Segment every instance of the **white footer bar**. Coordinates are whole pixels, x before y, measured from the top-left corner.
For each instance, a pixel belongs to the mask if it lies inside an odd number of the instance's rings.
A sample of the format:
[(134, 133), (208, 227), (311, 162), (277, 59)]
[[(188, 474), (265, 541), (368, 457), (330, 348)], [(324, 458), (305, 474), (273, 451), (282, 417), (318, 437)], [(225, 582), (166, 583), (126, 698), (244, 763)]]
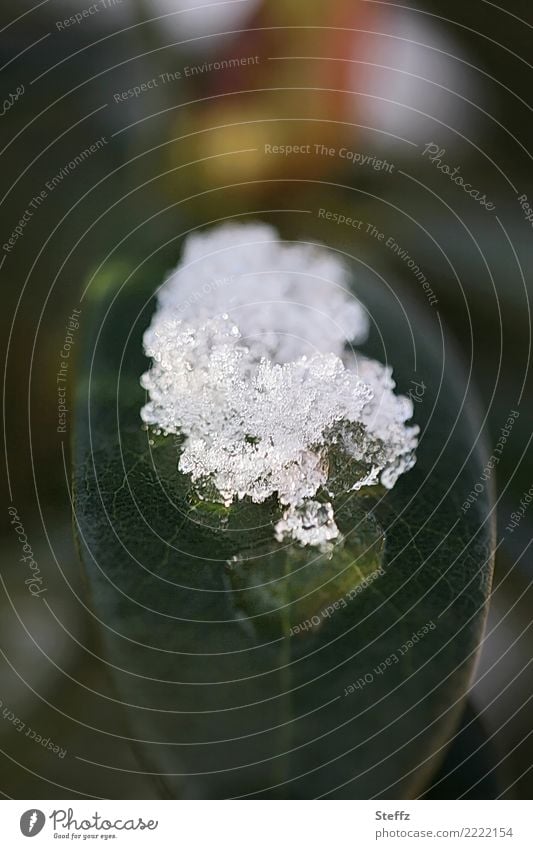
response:
[(405, 847), (409, 849), (436, 849), (440, 847), (508, 847), (512, 849), (533, 849), (533, 827), (530, 802), (524, 801), (276, 801), (173, 801), (151, 800), (85, 801), (6, 801), (0, 803), (1, 843), (5, 847), (31, 846), (36, 848), (72, 844), (99, 846), (133, 847), (229, 849), (274, 849), (323, 847), (365, 849), (369, 847)]

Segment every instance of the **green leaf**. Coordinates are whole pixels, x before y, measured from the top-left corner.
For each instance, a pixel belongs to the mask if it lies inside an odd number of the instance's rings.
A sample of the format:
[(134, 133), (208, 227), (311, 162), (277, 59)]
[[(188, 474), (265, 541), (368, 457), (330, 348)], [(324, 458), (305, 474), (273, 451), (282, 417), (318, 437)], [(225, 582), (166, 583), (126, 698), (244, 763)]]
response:
[(375, 326), (363, 353), (393, 364), (399, 391), (417, 396), (414, 419), (422, 428), (417, 464), (392, 489), (340, 495), (334, 502), (336, 520), (346, 539), (333, 556), (273, 541), (273, 524), (280, 516), (275, 500), (258, 505), (245, 500), (229, 508), (199, 499), (188, 477), (178, 472), (179, 438), (155, 436), (142, 429), (139, 411), (145, 400), (138, 379), (147, 366), (141, 340), (154, 308), (153, 295), (166, 269), (161, 261), (107, 267), (90, 296), (92, 315), (79, 376), (73, 460), (76, 533), (107, 660), (129, 720), (124, 735), (133, 740), (142, 766), (171, 797), (234, 797), (329, 798), (411, 797), (424, 789), (458, 720), (481, 637), (491, 576), (492, 528), (486, 487), (465, 512), (461, 507), (482, 475), (484, 459), (472, 390), (433, 309), (428, 317), (376, 279), (357, 277), (353, 289), (369, 311)]

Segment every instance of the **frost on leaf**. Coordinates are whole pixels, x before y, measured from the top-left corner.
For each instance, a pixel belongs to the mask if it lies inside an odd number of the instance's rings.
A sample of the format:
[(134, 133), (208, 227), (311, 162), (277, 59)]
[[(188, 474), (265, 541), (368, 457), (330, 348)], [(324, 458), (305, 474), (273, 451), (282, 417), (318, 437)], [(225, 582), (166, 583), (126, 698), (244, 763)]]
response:
[(313, 545), (325, 548), (329, 541), (335, 539), (339, 536), (339, 531), (335, 522), (333, 508), (330, 502), (322, 504), (310, 498), (297, 506), (292, 505), (285, 510), (282, 517), (275, 527), (276, 539), (280, 542), (287, 538), (291, 538), (299, 542), (302, 546)]
[(368, 332), (368, 318), (362, 306), (347, 290), (347, 270), (337, 256), (319, 245), (281, 243), (275, 230), (267, 225), (227, 225), (187, 238), (181, 263), (159, 290), (157, 310), (144, 337), (144, 348), (153, 365), (140, 379), (150, 398), (140, 413), (145, 423), (166, 434), (181, 433), (184, 438), (178, 468), (200, 487), (209, 481), (225, 504), (247, 497), (258, 503), (275, 496), (284, 512), (274, 531), (277, 541), (289, 540), (326, 549), (339, 534), (331, 505), (314, 499), (321, 489), (336, 495), (341, 477), (330, 478), (332, 450), (347, 456), (340, 492), (379, 483), (389, 488), (414, 464), (418, 427), (405, 425), (413, 412), (411, 400), (395, 394), (391, 368), (351, 352), (347, 344), (363, 342)]

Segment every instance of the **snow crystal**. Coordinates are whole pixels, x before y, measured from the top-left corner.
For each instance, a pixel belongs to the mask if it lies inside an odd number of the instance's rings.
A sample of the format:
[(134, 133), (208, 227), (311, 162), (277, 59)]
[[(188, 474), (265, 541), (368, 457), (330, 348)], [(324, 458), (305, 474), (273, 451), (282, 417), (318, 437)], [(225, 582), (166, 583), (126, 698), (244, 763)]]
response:
[(347, 342), (362, 342), (368, 331), (368, 320), (362, 305), (348, 292), (346, 268), (336, 255), (317, 245), (282, 243), (274, 229), (266, 225), (228, 225), (187, 238), (181, 263), (159, 290), (157, 310), (144, 337), (145, 354), (152, 359), (152, 367), (140, 379), (150, 398), (140, 413), (144, 422), (167, 434), (179, 432), (185, 437), (178, 465), (200, 488), (205, 481), (214, 486), (225, 504), (247, 497), (258, 503), (274, 496), (286, 509), (273, 531), (278, 542), (287, 539), (325, 549), (339, 534), (330, 502), (324, 505), (314, 498), (322, 487), (329, 492), (336, 486), (329, 478), (331, 449), (343, 450), (353, 461), (346, 464), (351, 478), (342, 484), (345, 491), (379, 483), (389, 488), (414, 464), (418, 427), (405, 425), (414, 412), (411, 400), (395, 394), (391, 368), (347, 351)]
[(168, 317), (180, 318), (193, 325), (218, 315), (228, 314), (238, 327), (252, 358), (258, 359), (265, 355), (276, 362), (289, 362), (317, 351), (341, 355), (346, 344), (363, 342), (368, 333), (368, 318), (361, 304), (349, 294), (347, 269), (334, 253), (314, 244), (293, 244), (280, 242), (276, 229), (264, 224), (238, 225), (232, 224), (189, 236), (185, 243), (182, 261), (162, 286), (158, 297), (160, 309)]
[(334, 520), (334, 512), (331, 503), (321, 503), (312, 499), (296, 506), (292, 505), (284, 511), (282, 518), (275, 526), (275, 538), (280, 542), (288, 538), (292, 538), (303, 546), (312, 545), (319, 547), (323, 552), (329, 552), (331, 548), (331, 541), (339, 537), (339, 530)]

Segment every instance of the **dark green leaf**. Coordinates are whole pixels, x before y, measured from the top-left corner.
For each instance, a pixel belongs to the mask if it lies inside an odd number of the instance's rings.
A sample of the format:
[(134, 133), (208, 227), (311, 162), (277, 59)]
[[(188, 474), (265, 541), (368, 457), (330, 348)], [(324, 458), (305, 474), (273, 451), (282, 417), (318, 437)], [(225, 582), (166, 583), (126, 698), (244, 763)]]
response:
[(486, 487), (464, 513), (461, 506), (481, 478), (484, 460), (470, 386), (433, 311), (426, 317), (375, 279), (359, 279), (354, 289), (371, 314), (375, 326), (364, 353), (393, 364), (400, 391), (419, 395), (414, 418), (423, 428), (416, 466), (389, 492), (343, 495), (333, 507), (346, 544), (330, 559), (314, 550), (275, 544), (271, 525), (280, 515), (276, 503), (255, 504), (245, 501), (229, 508), (199, 500), (187, 477), (177, 472), (179, 439), (153, 436), (142, 428), (139, 412), (145, 398), (138, 379), (148, 365), (142, 354), (142, 335), (154, 309), (153, 295), (165, 269), (154, 262), (143, 264), (127, 278), (124, 264), (107, 270), (91, 297), (93, 316), (79, 377), (74, 463), (75, 514), (80, 548), (109, 663), (129, 720), (125, 735), (134, 739), (143, 769), (160, 776), (167, 795), (207, 798), (252, 795), (260, 797), (311, 798), (326, 794), (335, 798), (408, 797), (422, 791), (458, 719), (481, 636), (491, 573), (490, 505)]

